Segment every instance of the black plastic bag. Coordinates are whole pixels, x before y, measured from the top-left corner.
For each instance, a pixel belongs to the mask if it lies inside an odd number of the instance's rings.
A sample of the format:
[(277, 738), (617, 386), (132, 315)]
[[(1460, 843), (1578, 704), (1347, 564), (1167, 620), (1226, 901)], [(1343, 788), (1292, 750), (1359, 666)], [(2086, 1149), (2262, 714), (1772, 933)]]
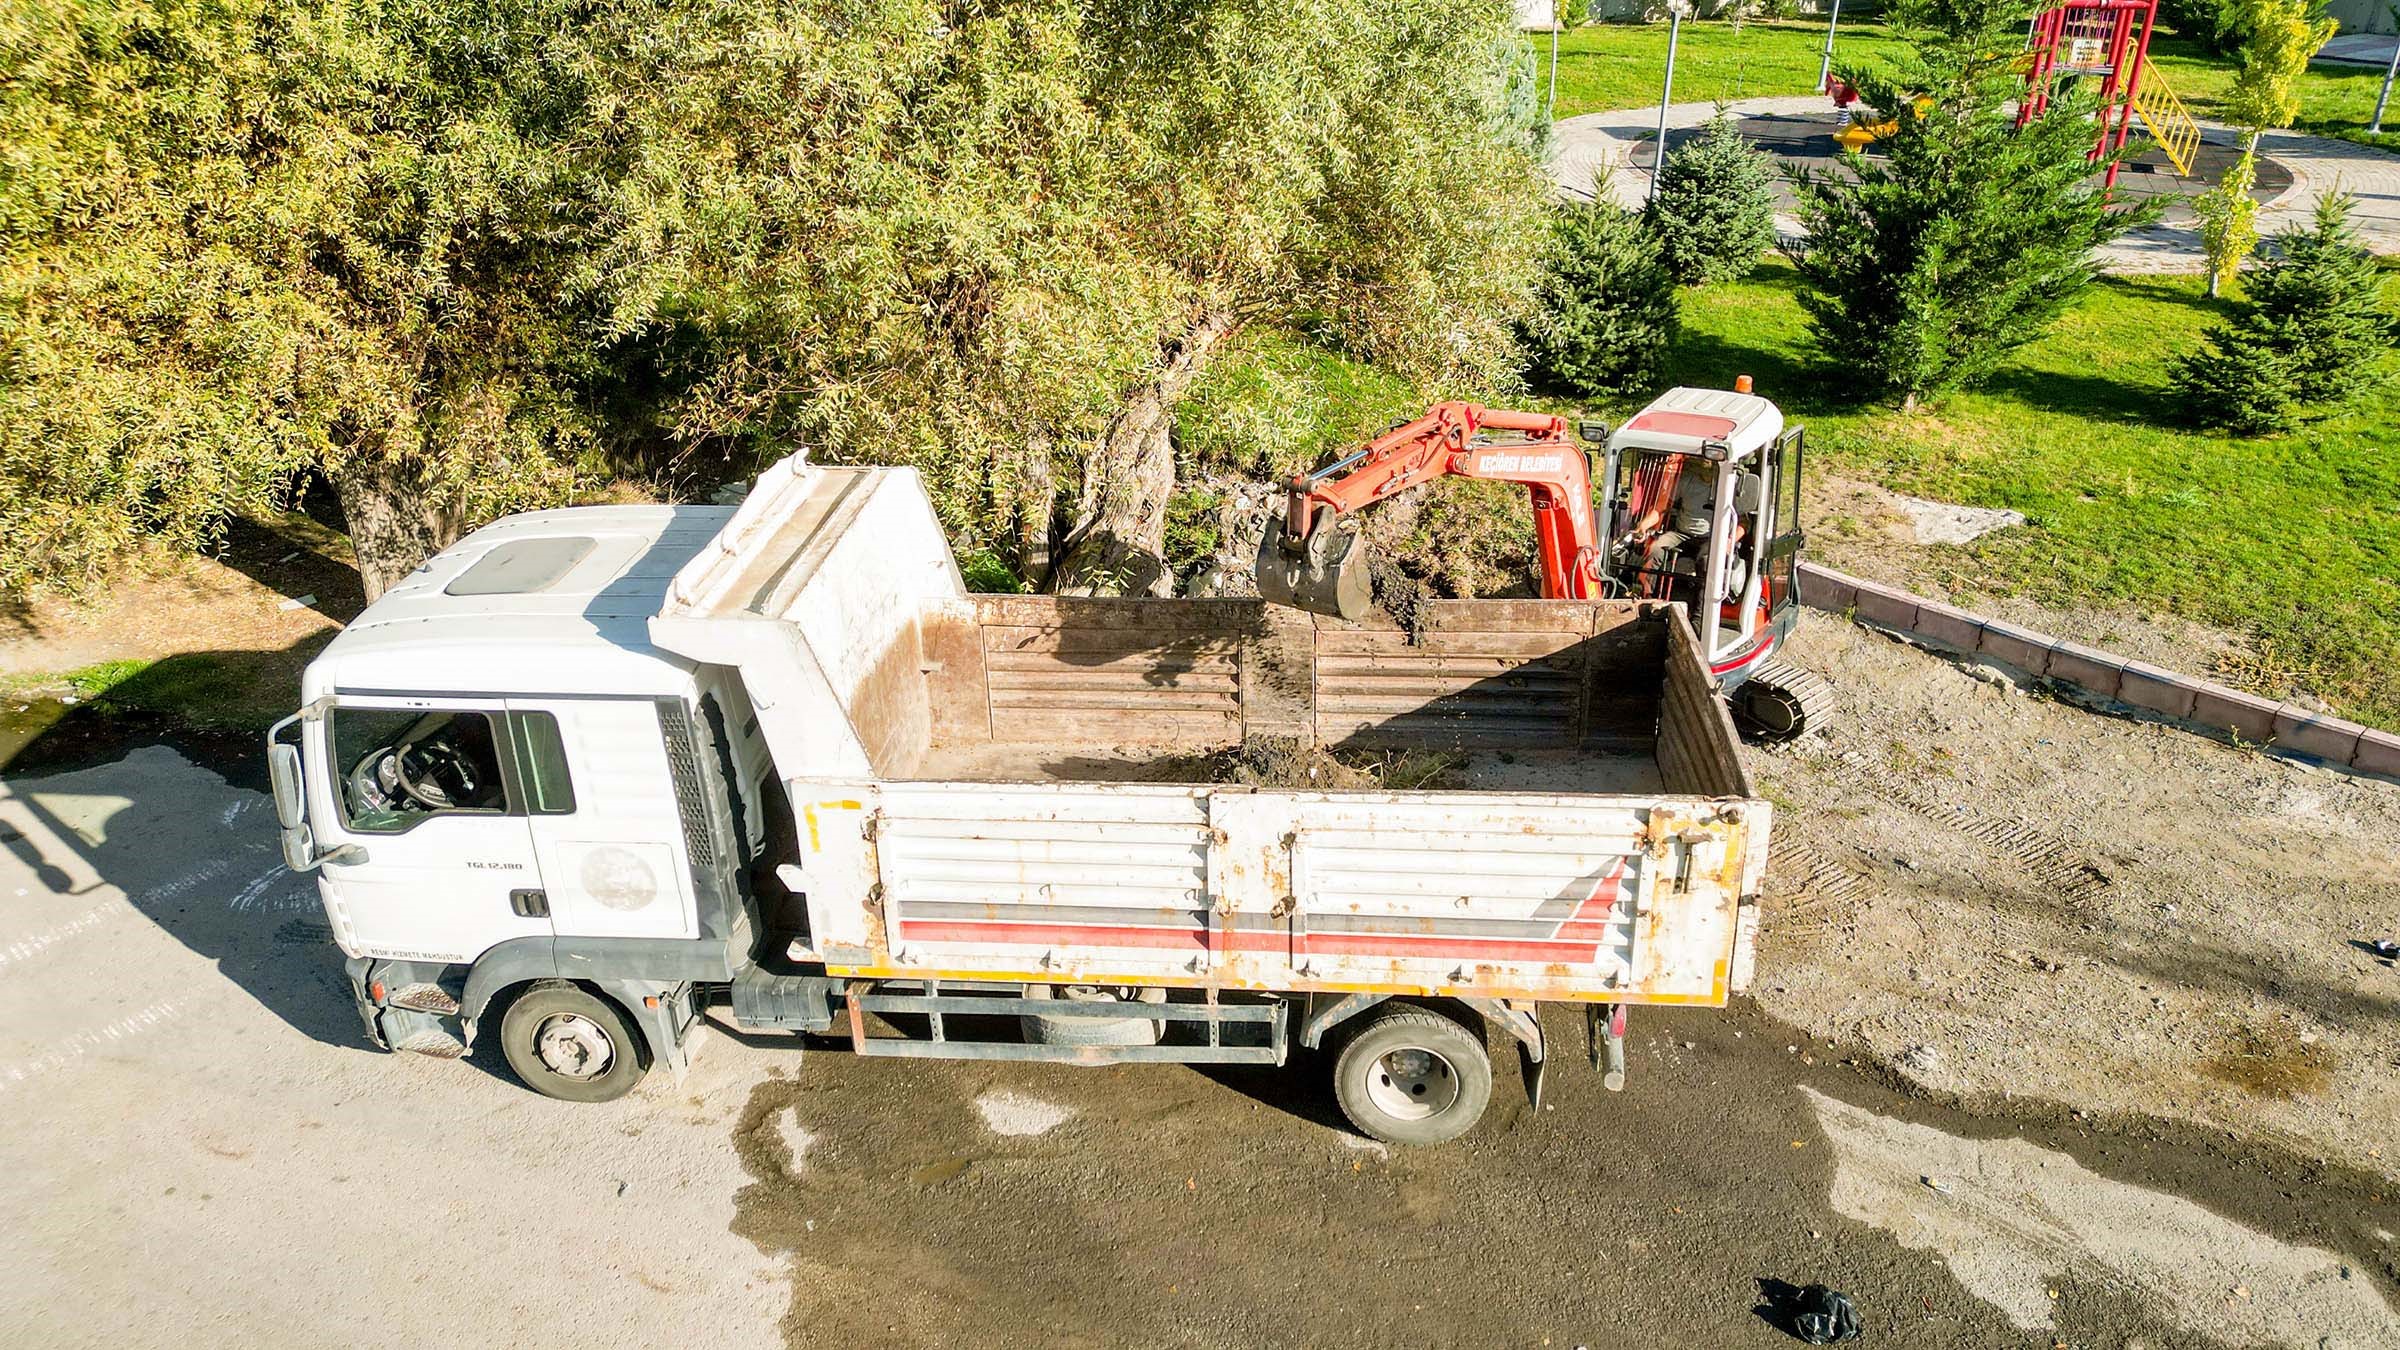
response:
[(1813, 1284), (1801, 1289), (1792, 1302), (1792, 1330), (1803, 1340), (1812, 1345), (1826, 1345), (1858, 1339), (1861, 1333), (1857, 1312), (1849, 1297), (1820, 1284)]

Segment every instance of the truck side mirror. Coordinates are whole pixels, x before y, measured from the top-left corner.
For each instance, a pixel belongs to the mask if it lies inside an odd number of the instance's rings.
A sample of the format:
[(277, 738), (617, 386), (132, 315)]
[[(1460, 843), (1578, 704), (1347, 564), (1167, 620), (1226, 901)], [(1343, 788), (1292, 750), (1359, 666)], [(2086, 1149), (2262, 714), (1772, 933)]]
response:
[(1734, 489), (1734, 504), (1737, 511), (1744, 514), (1751, 514), (1759, 510), (1764, 501), (1763, 481), (1759, 475), (1747, 471), (1736, 474)]
[(271, 792), (280, 826), (287, 831), (303, 826), (305, 821), (305, 807), (300, 749), (286, 742), (268, 746), (268, 763)]
[(296, 873), (304, 873), (316, 868), (321, 860), (316, 856), (313, 833), (304, 821), (283, 827), (281, 834), (281, 849), (285, 867)]
[(1610, 428), (1606, 422), (1593, 419), (1580, 421), (1577, 427), (1577, 434), (1585, 443), (1597, 445), (1605, 443), (1610, 433)]

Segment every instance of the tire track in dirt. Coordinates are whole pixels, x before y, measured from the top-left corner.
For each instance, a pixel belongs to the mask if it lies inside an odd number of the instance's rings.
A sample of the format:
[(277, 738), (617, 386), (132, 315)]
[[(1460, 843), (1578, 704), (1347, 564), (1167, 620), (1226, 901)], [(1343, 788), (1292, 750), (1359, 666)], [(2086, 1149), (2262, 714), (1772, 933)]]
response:
[(2111, 886), (2110, 874), (2068, 841), (2049, 830), (2018, 820), (1992, 815), (1967, 804), (1954, 802), (1920, 782), (1910, 780), (1883, 768), (1858, 751), (1844, 751), (1830, 763), (1835, 780), (1865, 791), (1972, 838), (2019, 865), (2027, 877), (2052, 888), (2071, 900), (2088, 900)]

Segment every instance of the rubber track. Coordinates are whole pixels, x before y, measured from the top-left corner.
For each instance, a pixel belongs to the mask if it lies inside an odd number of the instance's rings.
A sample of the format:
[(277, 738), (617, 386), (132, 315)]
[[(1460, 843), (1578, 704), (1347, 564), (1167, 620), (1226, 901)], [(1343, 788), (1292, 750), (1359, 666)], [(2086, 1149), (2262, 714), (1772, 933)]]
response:
[(2032, 825), (1995, 816), (1947, 800), (1918, 781), (1904, 778), (1878, 765), (1855, 750), (1840, 755), (1840, 775), (1924, 817), (1974, 838), (2017, 862), (2029, 877), (2047, 884), (2073, 899), (2095, 895), (2111, 885), (2108, 875), (2062, 838)]
[(1795, 736), (1823, 728), (1838, 705), (1838, 699), (1834, 686), (1821, 675), (1778, 659), (1769, 659), (1750, 676), (1751, 681), (1770, 687), (1780, 688), (1793, 696), (1800, 706), (1801, 720)]

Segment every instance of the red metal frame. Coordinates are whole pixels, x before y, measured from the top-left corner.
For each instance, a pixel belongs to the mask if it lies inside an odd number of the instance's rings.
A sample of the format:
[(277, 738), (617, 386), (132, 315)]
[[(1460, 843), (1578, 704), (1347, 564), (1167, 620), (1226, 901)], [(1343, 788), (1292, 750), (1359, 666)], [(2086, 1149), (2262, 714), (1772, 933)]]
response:
[[(2154, 29), (2157, 0), (2073, 0), (2036, 17), (2027, 41), (2031, 60), (2017, 118), (2019, 128), (2048, 109), (2054, 84), (2061, 74), (2097, 75), (2102, 81), (2099, 98), (2099, 138), (2089, 157), (2095, 161), (2121, 150), (2129, 139), (2134, 106)], [(2062, 66), (2062, 54), (2072, 52), (2071, 42), (2088, 39), (2104, 42), (2105, 62), (2097, 66)], [(2118, 166), (2112, 160), (2105, 183), (2113, 188)]]

